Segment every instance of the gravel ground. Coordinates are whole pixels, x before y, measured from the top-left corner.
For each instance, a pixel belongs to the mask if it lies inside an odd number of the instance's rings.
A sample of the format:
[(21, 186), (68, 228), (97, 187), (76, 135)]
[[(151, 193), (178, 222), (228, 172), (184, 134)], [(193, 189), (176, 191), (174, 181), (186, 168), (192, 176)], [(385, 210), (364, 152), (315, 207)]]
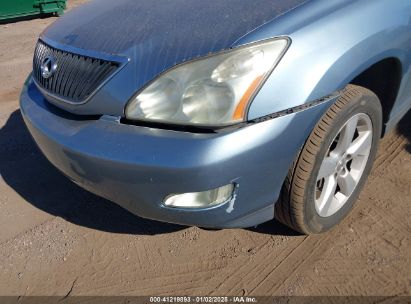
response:
[[(9, 295), (172, 295), (375, 295), (389, 297), (411, 295), (411, 249), (410, 245), (411, 219), (411, 115), (407, 116), (400, 124), (398, 129), (383, 140), (373, 173), (352, 213), (340, 226), (328, 233), (318, 236), (299, 236), (274, 221), (252, 229), (211, 231), (172, 225), (137, 218), (114, 204), (80, 189), (55, 170), (38, 151), (27, 132), (18, 109), (18, 96), (25, 78), (31, 69), (32, 55), (37, 35), (56, 18), (47, 18), (0, 25), (0, 295)], [(69, 1), (70, 8), (86, 1)]]

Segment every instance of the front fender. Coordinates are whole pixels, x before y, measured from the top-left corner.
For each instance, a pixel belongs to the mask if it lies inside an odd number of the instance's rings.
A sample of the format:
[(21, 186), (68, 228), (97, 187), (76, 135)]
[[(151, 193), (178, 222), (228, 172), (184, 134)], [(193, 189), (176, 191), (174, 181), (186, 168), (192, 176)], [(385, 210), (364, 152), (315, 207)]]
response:
[(299, 7), (293, 11), (270, 22), (250, 33), (235, 43), (238, 45), (285, 34), (290, 37), (292, 41), (290, 48), (249, 107), (248, 119), (253, 119), (286, 109), (301, 105), (330, 94), (345, 87), (350, 81), (373, 64), (383, 59), (392, 57), (397, 58), (401, 63), (405, 74), (409, 70), (410, 46), (410, 30), (411, 2), (404, 0), (394, 2), (387, 0), (365, 1), (314, 1)]

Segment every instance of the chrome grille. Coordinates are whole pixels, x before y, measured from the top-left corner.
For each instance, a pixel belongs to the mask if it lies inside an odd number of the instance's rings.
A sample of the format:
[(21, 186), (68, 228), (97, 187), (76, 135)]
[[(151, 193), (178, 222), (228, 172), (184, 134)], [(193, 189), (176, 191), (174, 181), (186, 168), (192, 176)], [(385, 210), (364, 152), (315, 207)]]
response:
[[(36, 47), (33, 62), (33, 75), (38, 85), (47, 92), (66, 101), (73, 103), (81, 103), (86, 101), (99, 87), (105, 80), (112, 75), (119, 66), (119, 63), (80, 55), (61, 50), (56, 49), (39, 40)], [(57, 67), (53, 75), (48, 78), (43, 77), (41, 67), (45, 59), (50, 56), (54, 57)]]

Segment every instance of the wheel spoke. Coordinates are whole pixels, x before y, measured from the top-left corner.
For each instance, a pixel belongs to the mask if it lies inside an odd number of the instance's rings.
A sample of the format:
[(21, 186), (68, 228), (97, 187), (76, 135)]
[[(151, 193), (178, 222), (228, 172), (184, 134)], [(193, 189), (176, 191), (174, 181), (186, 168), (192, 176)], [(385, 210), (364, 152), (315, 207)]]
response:
[(324, 159), (319, 171), (317, 180), (320, 180), (326, 177), (333, 175), (337, 164), (337, 159), (332, 157), (328, 157)]
[(350, 196), (354, 190), (354, 189), (356, 186), (356, 182), (354, 178), (350, 172), (345, 173), (347, 174), (341, 175), (337, 178), (337, 182), (340, 188), (340, 192), (346, 196)]
[(354, 156), (352, 157), (359, 156), (364, 156), (368, 155), (371, 147), (372, 141), (372, 135), (371, 131), (366, 131), (368, 132), (364, 132), (353, 142), (352, 143), (347, 150), (347, 154)]
[(320, 198), (319, 213), (320, 215), (324, 215), (327, 214), (330, 207), (331, 206), (334, 199), (335, 193), (337, 186), (337, 182), (334, 176), (329, 176), (331, 177), (326, 178), (323, 190), (323, 192)]
[(340, 135), (336, 149), (340, 153), (344, 153), (350, 146), (353, 140), (355, 132), (357, 128), (358, 122), (358, 118), (359, 117), (355, 116), (349, 120), (344, 127), (341, 132)]

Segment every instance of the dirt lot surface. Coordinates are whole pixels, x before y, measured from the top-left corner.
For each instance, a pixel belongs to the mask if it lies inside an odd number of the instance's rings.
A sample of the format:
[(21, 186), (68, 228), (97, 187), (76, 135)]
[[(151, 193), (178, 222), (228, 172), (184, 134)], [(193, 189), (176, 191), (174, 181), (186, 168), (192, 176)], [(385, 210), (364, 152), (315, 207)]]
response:
[[(263, 295), (373, 295), (390, 296), (411, 295), (411, 249), (410, 245), (411, 219), (411, 115), (404, 118), (398, 129), (383, 140), (373, 173), (351, 215), (333, 231), (319, 236), (299, 236), (274, 221), (252, 229), (211, 231), (177, 226), (137, 218), (114, 204), (84, 191), (69, 181), (53, 168), (38, 151), (27, 132), (18, 109), (19, 92), (31, 66), (32, 55), (37, 36), (55, 18), (47, 18), (21, 22), (0, 26), (0, 295), (9, 295)], [(70, 1), (71, 8), (83, 1)]]

